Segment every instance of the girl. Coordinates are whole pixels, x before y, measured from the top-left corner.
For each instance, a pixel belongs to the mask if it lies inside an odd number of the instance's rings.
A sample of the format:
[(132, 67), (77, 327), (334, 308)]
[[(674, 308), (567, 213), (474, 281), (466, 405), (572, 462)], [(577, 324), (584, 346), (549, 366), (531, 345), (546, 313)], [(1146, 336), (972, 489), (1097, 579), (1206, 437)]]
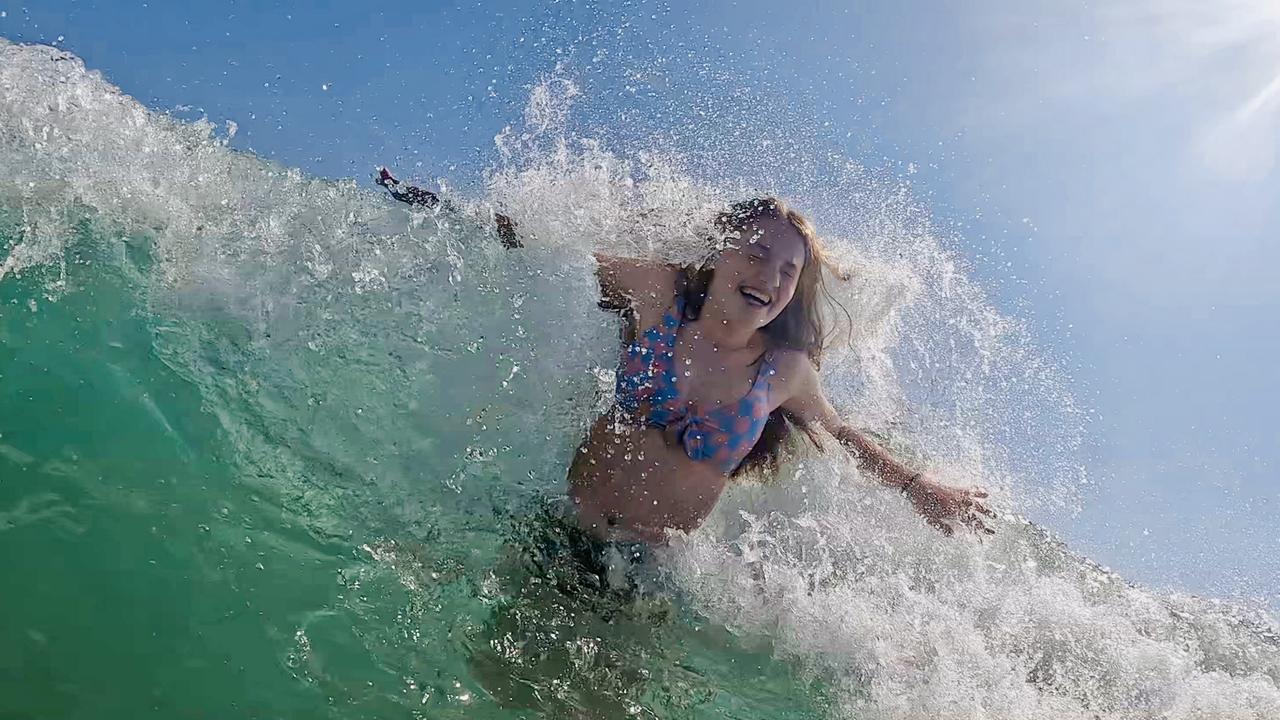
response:
[[(824, 396), (818, 374), (825, 331), (818, 303), (828, 297), (823, 281), (824, 249), (810, 222), (776, 198), (760, 197), (735, 204), (717, 218), (717, 226), (731, 242), (699, 267), (686, 268), (598, 254), (598, 277), (604, 306), (621, 311), (628, 325), (613, 407), (593, 423), (570, 468), (568, 478), (576, 525), (596, 540), (618, 547), (665, 542), (668, 530), (693, 531), (705, 520), (731, 478), (750, 472), (776, 472), (782, 441), (799, 429), (817, 444), (816, 428), (824, 428), (884, 483), (901, 490), (927, 522), (950, 536), (957, 522), (979, 532), (992, 533), (979, 516), (994, 516), (980, 500), (988, 496), (983, 490), (946, 487), (896, 461), (883, 449), (843, 421)], [(399, 201), (436, 207), (441, 203), (434, 194), (400, 183), (383, 168), (377, 180)], [(511, 219), (497, 215), (498, 235), (508, 247), (520, 246)]]

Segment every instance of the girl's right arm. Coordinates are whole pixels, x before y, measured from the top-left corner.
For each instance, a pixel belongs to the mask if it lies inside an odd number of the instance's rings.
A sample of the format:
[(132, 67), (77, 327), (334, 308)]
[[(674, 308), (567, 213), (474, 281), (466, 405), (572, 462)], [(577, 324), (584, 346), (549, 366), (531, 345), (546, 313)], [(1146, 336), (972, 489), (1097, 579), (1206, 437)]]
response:
[(661, 306), (668, 305), (678, 270), (675, 266), (594, 252), (598, 265), (597, 274), (601, 295), (601, 307), (612, 310), (627, 310), (637, 303), (654, 302)]
[[(607, 309), (624, 310), (631, 308), (635, 303), (653, 299), (665, 304), (674, 285), (677, 270), (674, 266), (598, 253), (593, 253), (598, 263), (597, 275), (602, 298), (601, 306)], [(413, 205), (421, 205), (433, 209), (442, 205), (440, 198), (432, 192), (406, 184), (402, 185), (386, 168), (380, 168), (375, 182), (388, 190), (394, 199)], [(505, 247), (511, 249), (523, 247), (516, 231), (516, 224), (510, 217), (496, 212), (494, 218), (498, 237)], [(452, 209), (445, 202), (444, 209)]]
[[(412, 205), (420, 205), (432, 209), (443, 206), (447, 211), (454, 208), (446, 201), (442, 202), (435, 193), (412, 185), (403, 185), (385, 168), (380, 168), (375, 183), (387, 189), (393, 199)], [(503, 245), (509, 249), (523, 247), (515, 231), (515, 223), (508, 216), (495, 212), (495, 224), (498, 236)]]

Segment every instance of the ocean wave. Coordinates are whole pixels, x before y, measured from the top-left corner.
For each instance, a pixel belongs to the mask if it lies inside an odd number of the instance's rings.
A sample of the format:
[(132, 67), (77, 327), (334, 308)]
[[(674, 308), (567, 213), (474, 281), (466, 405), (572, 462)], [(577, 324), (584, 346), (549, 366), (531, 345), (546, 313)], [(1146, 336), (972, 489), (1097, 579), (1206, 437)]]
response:
[[(756, 187), (753, 178), (702, 172), (675, 147), (626, 152), (571, 128), (572, 107), (581, 93), (570, 77), (556, 72), (534, 88), (526, 116), (499, 136), (484, 198), (456, 197), (457, 213), (398, 209), (355, 182), (322, 180), (229, 148), (227, 131), (148, 110), (63, 50), (0, 41), (0, 238), (0, 283), (36, 280), (31, 310), (75, 296), (85, 274), (121, 275), (150, 326), (152, 351), (203, 398), (201, 412), (215, 417), (243, 481), (270, 497), (313, 536), (353, 551), (343, 578), (398, 582), (411, 620), (371, 601), (309, 616), (277, 644), (287, 667), (359, 705), (347, 677), (316, 660), (317, 634), (365, 633), (382, 638), (362, 650), (406, 677), (461, 649), (427, 644), (451, 632), (445, 606), (456, 624), (476, 623), (495, 601), (490, 583), (502, 553), (505, 519), (527, 499), (557, 492), (583, 428), (609, 401), (618, 322), (597, 310), (592, 250), (685, 261), (698, 255), (712, 209), (752, 188), (780, 192), (811, 213), (851, 280), (834, 283), (854, 322), (824, 362), (824, 382), (837, 406), (952, 482), (982, 480), (1005, 510), (994, 539), (943, 539), (841, 456), (811, 453), (787, 467), (777, 483), (732, 487), (705, 528), (675, 540), (666, 570), (682, 609), (726, 631), (727, 642), (764, 643), (768, 653), (830, 689), (832, 715), (864, 718), (1280, 718), (1280, 625), (1264, 611), (1138, 586), (1074, 553), (1040, 525), (1075, 509), (1089, 478), (1082, 461), (1087, 415), (1072, 398), (1070, 379), (1038, 350), (1020, 323), (996, 311), (907, 189), (840, 157), (815, 154), (793, 187)], [(527, 248), (505, 252), (489, 228), (495, 208), (518, 219)], [(430, 693), (413, 680), (414, 696), (456, 710), (476, 701), (460, 688)], [(27, 467), (45, 462), (21, 448), (0, 445)], [(392, 637), (378, 622), (415, 629)], [(172, 442), (183, 440), (157, 405)]]

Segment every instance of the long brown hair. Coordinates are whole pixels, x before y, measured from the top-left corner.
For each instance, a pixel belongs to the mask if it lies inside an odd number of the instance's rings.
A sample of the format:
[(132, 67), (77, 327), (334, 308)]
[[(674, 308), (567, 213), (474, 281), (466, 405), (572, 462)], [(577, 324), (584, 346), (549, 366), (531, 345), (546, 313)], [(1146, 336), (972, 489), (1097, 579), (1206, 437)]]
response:
[[(728, 238), (740, 237), (749, 231), (751, 225), (763, 219), (786, 220), (803, 239), (805, 246), (805, 261), (801, 270), (794, 295), (779, 315), (762, 328), (768, 350), (785, 349), (803, 352), (818, 368), (828, 335), (821, 308), (822, 301), (842, 310), (847, 320), (849, 313), (832, 295), (826, 286), (823, 271), (824, 267), (838, 274), (810, 221), (776, 197), (762, 196), (738, 202), (716, 217), (715, 226)], [(777, 407), (770, 415), (759, 439), (730, 476), (735, 477), (755, 471), (771, 472), (776, 470), (784, 459), (786, 443), (800, 432), (821, 448), (817, 434), (799, 418)], [(679, 290), (683, 297), (684, 321), (695, 321), (700, 316), (714, 273), (714, 263), (724, 245), (718, 238), (715, 252), (700, 264), (690, 265), (681, 272)]]

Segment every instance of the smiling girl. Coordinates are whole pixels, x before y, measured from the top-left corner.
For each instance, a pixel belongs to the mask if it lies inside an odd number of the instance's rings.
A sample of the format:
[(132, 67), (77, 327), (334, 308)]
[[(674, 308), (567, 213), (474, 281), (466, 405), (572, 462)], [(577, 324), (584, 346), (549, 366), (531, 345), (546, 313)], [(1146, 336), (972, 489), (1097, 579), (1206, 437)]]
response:
[[(628, 323), (612, 407), (594, 422), (569, 468), (568, 479), (576, 526), (600, 543), (664, 543), (669, 531), (693, 531), (707, 518), (730, 479), (751, 472), (776, 473), (782, 443), (797, 430), (817, 444), (817, 428), (827, 431), (865, 467), (887, 485), (900, 489), (927, 522), (949, 535), (957, 522), (979, 532), (992, 533), (979, 516), (993, 516), (980, 500), (985, 491), (944, 486), (925, 473), (904, 466), (840, 417), (823, 394), (818, 372), (825, 335), (819, 303), (828, 297), (822, 270), (828, 263), (813, 225), (777, 198), (759, 197), (736, 203), (715, 220), (728, 242), (701, 265), (686, 268), (598, 254), (598, 278), (604, 306), (620, 311)], [(441, 202), (431, 193), (399, 183), (383, 169), (378, 179), (398, 200), (435, 207)], [(499, 237), (510, 247), (519, 246), (512, 221), (498, 215)]]

